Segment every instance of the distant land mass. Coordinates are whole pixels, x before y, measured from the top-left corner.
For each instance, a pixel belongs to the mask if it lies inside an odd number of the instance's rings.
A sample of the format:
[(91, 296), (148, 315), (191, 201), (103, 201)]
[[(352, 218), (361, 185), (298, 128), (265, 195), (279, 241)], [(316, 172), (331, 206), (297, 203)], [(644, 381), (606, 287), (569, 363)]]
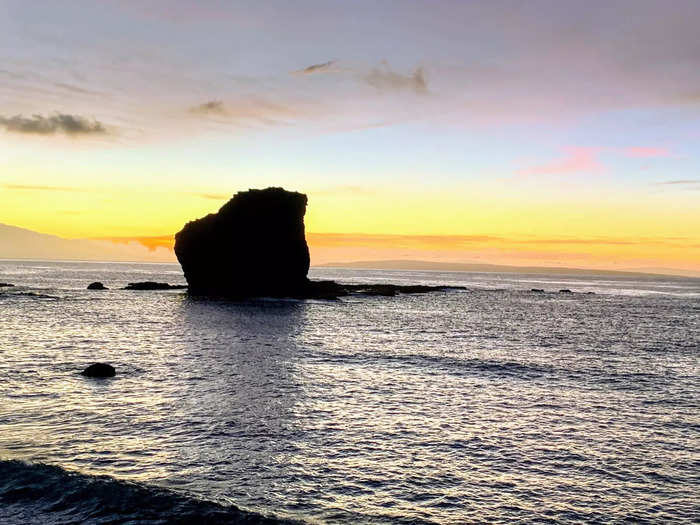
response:
[(172, 251), (162, 248), (150, 250), (137, 242), (125, 242), (119, 243), (111, 241), (84, 239), (67, 239), (52, 235), (40, 233), (30, 230), (0, 223), (0, 259), (51, 260), (113, 261), (118, 262), (176, 262)]
[(507, 273), (538, 274), (558, 274), (563, 275), (570, 274), (585, 275), (642, 277), (661, 276), (700, 278), (700, 272), (695, 272), (677, 269), (661, 268), (652, 268), (633, 271), (556, 267), (522, 266), (468, 263), (443, 262), (419, 260), (373, 260), (365, 261), (327, 263), (314, 267), (359, 268), (368, 269), (423, 271)]

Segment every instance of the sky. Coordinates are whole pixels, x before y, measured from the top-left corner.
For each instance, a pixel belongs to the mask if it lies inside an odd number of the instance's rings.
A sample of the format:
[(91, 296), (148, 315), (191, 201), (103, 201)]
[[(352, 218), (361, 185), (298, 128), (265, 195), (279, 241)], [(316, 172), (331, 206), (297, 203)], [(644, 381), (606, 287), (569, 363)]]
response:
[(36, 2), (0, 0), (0, 223), (67, 238), (114, 239), (168, 252), (169, 241), (185, 222), (217, 210), (235, 191), (273, 186), (304, 192), (309, 198), (306, 223), (313, 263), (381, 259), (402, 259), (619, 269), (673, 268), (700, 273), (700, 8), (698, 0), (514, 1), (236, 1), (124, 0)]

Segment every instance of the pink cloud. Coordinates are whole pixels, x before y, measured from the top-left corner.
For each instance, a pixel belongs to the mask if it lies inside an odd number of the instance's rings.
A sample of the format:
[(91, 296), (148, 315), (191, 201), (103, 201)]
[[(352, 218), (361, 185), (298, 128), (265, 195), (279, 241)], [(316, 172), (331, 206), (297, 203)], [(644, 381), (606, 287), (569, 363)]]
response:
[(622, 150), (623, 154), (629, 157), (651, 158), (658, 157), (669, 157), (672, 155), (668, 149), (659, 147), (627, 147)]
[(597, 155), (601, 150), (600, 148), (582, 147), (571, 147), (566, 149), (567, 153), (559, 159), (543, 164), (520, 170), (520, 174), (527, 175), (543, 175), (566, 174), (585, 172), (597, 172), (603, 170), (603, 166), (598, 159)]

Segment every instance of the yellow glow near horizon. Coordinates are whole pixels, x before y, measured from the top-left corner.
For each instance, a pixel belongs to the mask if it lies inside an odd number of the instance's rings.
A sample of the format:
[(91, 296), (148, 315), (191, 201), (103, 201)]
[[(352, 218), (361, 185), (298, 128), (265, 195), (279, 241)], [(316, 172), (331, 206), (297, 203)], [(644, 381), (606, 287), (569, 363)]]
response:
[[(519, 265), (543, 265), (610, 268), (665, 266), (700, 271), (700, 242), (697, 235), (698, 214), (678, 214), (678, 209), (658, 210), (653, 214), (643, 213), (649, 203), (641, 202), (623, 207), (598, 203), (587, 208), (580, 201), (575, 208), (564, 202), (546, 207), (505, 199), (498, 204), (468, 205), (456, 195), (426, 195), (404, 194), (388, 208), (389, 195), (382, 193), (359, 197), (353, 194), (314, 195), (311, 191), (306, 223), (313, 264), (359, 260), (400, 259), (419, 259), (448, 262), (476, 262)], [(169, 245), (173, 235), (185, 222), (216, 211), (226, 199), (223, 195), (192, 192), (136, 191), (118, 190), (110, 191), (15, 188), (0, 188), (3, 205), (1, 222), (67, 238), (101, 238), (138, 239), (141, 244), (150, 248)]]

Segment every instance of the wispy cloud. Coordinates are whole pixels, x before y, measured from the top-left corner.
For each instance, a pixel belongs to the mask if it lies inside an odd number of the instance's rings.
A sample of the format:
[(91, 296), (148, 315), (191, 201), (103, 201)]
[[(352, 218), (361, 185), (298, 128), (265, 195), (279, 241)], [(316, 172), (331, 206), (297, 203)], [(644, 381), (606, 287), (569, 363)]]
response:
[(567, 153), (562, 157), (553, 161), (520, 170), (520, 175), (545, 175), (568, 174), (587, 172), (597, 172), (602, 170), (603, 166), (597, 158), (600, 148), (580, 147), (567, 148)]
[(93, 95), (101, 95), (102, 93), (83, 88), (70, 84), (62, 82), (54, 82), (55, 86), (71, 92), (82, 94)]
[(211, 115), (211, 114), (224, 116), (229, 114), (228, 113), (222, 101), (218, 100), (212, 100), (206, 102), (190, 108), (190, 112), (197, 114), (206, 115)]
[(375, 193), (368, 188), (355, 185), (338, 185), (318, 189), (316, 190), (309, 190), (309, 193), (313, 195), (335, 195), (340, 194), (369, 195)]
[(293, 74), (303, 74), (303, 75), (315, 73), (326, 72), (330, 71), (336, 63), (335, 59), (327, 62), (315, 64), (309, 66), (300, 70), (294, 71)]
[(84, 189), (72, 187), (54, 186), (34, 185), (12, 184), (5, 184), (1, 186), (8, 190), (36, 191), (59, 191), (64, 192), (87, 191)]
[(231, 198), (231, 195), (227, 194), (217, 194), (201, 193), (197, 193), (196, 196), (197, 196), (204, 199), (219, 200), (223, 200)]
[(674, 185), (689, 186), (693, 186), (700, 185), (700, 179), (684, 179), (680, 180), (676, 180), (662, 181), (654, 184), (661, 185)]
[(67, 114), (57, 113), (49, 116), (44, 116), (36, 114), (30, 117), (26, 117), (22, 115), (17, 115), (10, 117), (0, 116), (0, 125), (4, 127), (8, 132), (28, 134), (51, 135), (61, 132), (71, 136), (103, 134), (107, 133), (105, 126), (100, 122), (96, 120), (90, 120), (82, 116)]
[(659, 147), (628, 147), (622, 149), (623, 154), (630, 157), (652, 158), (659, 157), (670, 157), (671, 153), (668, 149)]
[(362, 78), (370, 85), (381, 90), (391, 90), (395, 91), (400, 90), (412, 91), (418, 94), (428, 94), (428, 87), (422, 66), (417, 68), (410, 74), (403, 74), (393, 71), (387, 62), (383, 61), (379, 67), (375, 67), (367, 74)]
[(283, 103), (274, 101), (260, 96), (244, 96), (230, 101), (212, 100), (190, 108), (192, 114), (204, 116), (217, 116), (226, 121), (242, 126), (262, 126), (286, 125), (292, 120), (309, 117), (313, 110), (300, 101), (287, 100)]

